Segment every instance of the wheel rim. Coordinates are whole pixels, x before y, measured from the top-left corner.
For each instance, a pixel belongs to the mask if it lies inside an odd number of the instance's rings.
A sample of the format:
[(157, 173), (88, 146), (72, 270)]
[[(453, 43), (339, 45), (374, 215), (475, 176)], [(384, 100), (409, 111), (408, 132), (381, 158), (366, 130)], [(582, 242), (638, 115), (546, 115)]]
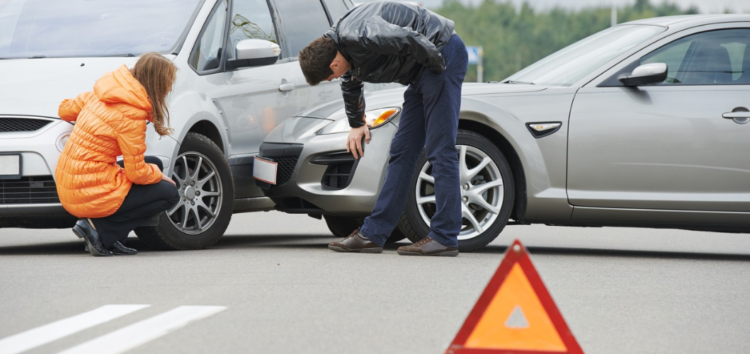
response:
[(211, 227), (217, 218), (223, 197), (221, 181), (217, 169), (210, 159), (200, 153), (191, 151), (180, 154), (177, 158), (172, 176), (179, 188), (180, 202), (171, 209), (166, 212), (169, 219), (174, 227), (187, 234), (194, 235), (202, 233)]
[[(503, 179), (498, 167), (494, 161), (484, 152), (476, 147), (464, 145), (457, 145), (459, 160), (460, 187), (461, 193), (462, 225), (458, 240), (466, 240), (476, 237), (484, 232), (497, 220), (504, 198)], [(415, 190), (415, 196), (419, 212), (426, 225), (430, 225), (430, 221), (436, 210), (434, 190), (434, 179), (430, 162), (425, 162), (419, 173)]]

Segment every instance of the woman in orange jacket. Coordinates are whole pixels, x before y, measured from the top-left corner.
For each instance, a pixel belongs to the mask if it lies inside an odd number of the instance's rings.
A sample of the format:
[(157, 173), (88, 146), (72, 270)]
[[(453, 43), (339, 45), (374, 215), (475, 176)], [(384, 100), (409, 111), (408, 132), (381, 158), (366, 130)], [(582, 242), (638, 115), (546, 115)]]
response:
[[(169, 113), (164, 102), (175, 80), (176, 68), (172, 62), (157, 53), (147, 53), (140, 58), (132, 70), (123, 65), (115, 71), (106, 74), (95, 83), (93, 91), (84, 93), (73, 99), (64, 99), (59, 108), (59, 117), (66, 121), (75, 122), (73, 131), (59, 159), (55, 174), (58, 194), (63, 207), (70, 213), (80, 218), (72, 230), (79, 237), (85, 239), (91, 254), (95, 256), (108, 256), (113, 254), (135, 254), (137, 251), (122, 244), (130, 232), (150, 217), (173, 207), (178, 202), (180, 197), (174, 181), (162, 173), (161, 161), (157, 158), (145, 157), (147, 120), (151, 122), (159, 136), (170, 135)], [(122, 166), (117, 163), (117, 156), (122, 156)]]

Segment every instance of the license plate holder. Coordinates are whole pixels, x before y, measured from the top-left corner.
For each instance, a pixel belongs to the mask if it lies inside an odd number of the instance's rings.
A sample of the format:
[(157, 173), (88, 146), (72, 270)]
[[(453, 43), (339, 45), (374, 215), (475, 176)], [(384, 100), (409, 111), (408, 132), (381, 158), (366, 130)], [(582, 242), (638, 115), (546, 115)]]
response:
[(253, 170), (253, 177), (257, 180), (267, 183), (270, 185), (276, 185), (277, 181), (277, 176), (278, 164), (279, 163), (262, 158), (256, 156), (254, 159)]
[(22, 163), (22, 159), (20, 154), (0, 154), (0, 180), (21, 179)]

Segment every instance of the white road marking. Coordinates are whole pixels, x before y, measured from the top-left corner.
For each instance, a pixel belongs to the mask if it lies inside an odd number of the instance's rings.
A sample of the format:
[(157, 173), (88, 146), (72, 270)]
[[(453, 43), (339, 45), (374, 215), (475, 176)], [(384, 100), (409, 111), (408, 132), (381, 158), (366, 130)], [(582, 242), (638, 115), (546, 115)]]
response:
[(0, 340), (0, 354), (13, 354), (22, 352), (48, 343), (86, 329), (112, 320), (144, 308), (151, 305), (105, 305), (97, 309), (64, 319), (11, 336)]
[(210, 316), (226, 309), (222, 306), (181, 306), (159, 315), (147, 319), (102, 336), (59, 353), (60, 354), (87, 354), (91, 353), (104, 354), (111, 354), (122, 353), (183, 327), (190, 323)]

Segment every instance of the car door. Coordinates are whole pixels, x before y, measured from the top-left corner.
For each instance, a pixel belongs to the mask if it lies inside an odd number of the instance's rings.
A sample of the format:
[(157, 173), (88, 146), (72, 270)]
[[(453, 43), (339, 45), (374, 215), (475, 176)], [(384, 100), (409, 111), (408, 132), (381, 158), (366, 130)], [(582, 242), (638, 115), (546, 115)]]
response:
[[(745, 118), (727, 118), (731, 112), (747, 112), (750, 107), (750, 23), (735, 23), (701, 27), (676, 34), (648, 47), (605, 75), (609, 79), (597, 81), (579, 90), (572, 108), (569, 127), (568, 194), (571, 205), (589, 207), (702, 211), (750, 212), (750, 126)], [(617, 79), (621, 75), (629, 73), (640, 64), (662, 62), (668, 65), (668, 79), (661, 84), (631, 88), (622, 86)]]
[[(298, 68), (297, 63), (282, 58), (274, 64), (265, 66), (245, 67), (227, 71), (227, 82), (231, 89), (231, 94), (218, 100), (221, 109), (226, 116), (230, 145), (230, 157), (232, 161), (256, 154), (265, 135), (278, 125), (282, 120), (294, 115), (298, 110), (298, 97), (293, 78)], [(226, 61), (234, 58), (236, 44), (245, 39), (261, 39), (279, 43), (277, 30), (271, 11), (266, 0), (233, 0), (228, 19), (226, 47)]]
[[(334, 21), (343, 15), (342, 10), (347, 9), (343, 0), (327, 0), (327, 11), (321, 0), (312, 0), (305, 2), (304, 6), (297, 2), (284, 0), (275, 0), (275, 7), (283, 21), (280, 27), (281, 36), (284, 40), (283, 47), (288, 59), (298, 65), (298, 52), (315, 39), (321, 36), (330, 29), (332, 24), (330, 17)], [(330, 82), (324, 81), (315, 86), (311, 86), (307, 83), (299, 65), (295, 66), (289, 74), (295, 86), (298, 94), (300, 111), (328, 102), (342, 98), (338, 79)]]

